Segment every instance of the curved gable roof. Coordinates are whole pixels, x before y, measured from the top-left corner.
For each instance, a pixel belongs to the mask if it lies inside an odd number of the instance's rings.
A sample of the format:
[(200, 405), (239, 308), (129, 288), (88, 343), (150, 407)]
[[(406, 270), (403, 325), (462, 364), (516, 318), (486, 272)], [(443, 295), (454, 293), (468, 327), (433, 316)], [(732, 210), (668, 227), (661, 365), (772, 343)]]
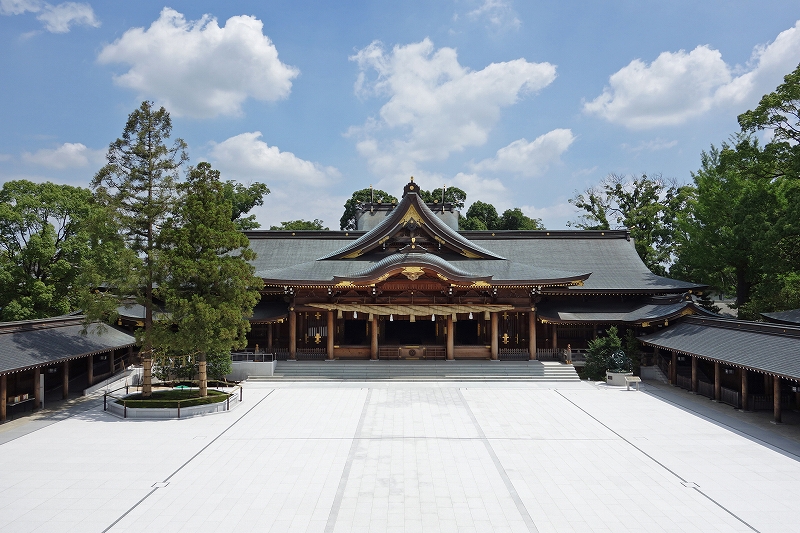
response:
[(413, 182), (406, 186), (406, 194), (393, 212), (374, 228), (354, 241), (331, 253), (319, 258), (321, 260), (355, 259), (380, 246), (404, 227), (408, 226), (417, 227), (428, 234), (443, 246), (465, 257), (472, 259), (501, 259), (505, 258), (472, 242), (451, 228), (437, 217), (423, 201), (415, 191), (415, 186)]

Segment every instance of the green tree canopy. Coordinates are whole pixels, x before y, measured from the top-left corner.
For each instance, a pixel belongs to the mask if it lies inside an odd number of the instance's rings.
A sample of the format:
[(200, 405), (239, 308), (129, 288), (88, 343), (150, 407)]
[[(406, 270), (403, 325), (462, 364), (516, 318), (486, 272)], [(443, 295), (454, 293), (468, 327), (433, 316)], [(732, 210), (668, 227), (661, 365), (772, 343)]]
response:
[(605, 230), (623, 227), (629, 229), (638, 255), (650, 270), (661, 275), (666, 275), (668, 267), (676, 258), (678, 244), (679, 216), (693, 200), (695, 192), (692, 186), (680, 185), (673, 181), (665, 181), (660, 176), (650, 177), (646, 175), (630, 177), (611, 174), (597, 186), (575, 196), (568, 201), (583, 211), (582, 216), (576, 221), (569, 222), (568, 226), (592, 230)]
[[(167, 142), (171, 135), (172, 125), (169, 114), (163, 107), (156, 109), (152, 102), (146, 101), (130, 114), (121, 138), (110, 144), (107, 156), (108, 164), (101, 169), (94, 178), (92, 184), (99, 199), (110, 208), (126, 244), (138, 260), (130, 262), (126, 277), (106, 280), (119, 297), (134, 297), (145, 309), (144, 329), (137, 331), (137, 340), (141, 343), (144, 362), (143, 396), (151, 395), (150, 378), (154, 308), (153, 289), (156, 283), (167, 279), (167, 272), (159, 265), (157, 243), (162, 226), (175, 207), (175, 188), (181, 166), (188, 161), (185, 143), (179, 138), (168, 147)], [(105, 298), (102, 303), (111, 303), (113, 299)], [(230, 217), (233, 207), (228, 203)], [(89, 307), (97, 312), (98, 307)]]
[[(586, 363), (584, 367), (584, 373), (590, 380), (605, 380), (606, 372), (611, 369), (616, 370), (630, 371), (632, 364), (630, 358), (622, 349), (622, 341), (619, 336), (617, 328), (613, 326), (608, 329), (605, 336), (589, 341), (589, 347), (587, 353)], [(622, 361), (617, 361), (614, 355), (622, 353)], [(623, 368), (616, 368), (622, 363)]]
[(520, 208), (514, 208), (504, 211), (499, 220), (499, 229), (508, 230), (540, 230), (545, 229), (540, 218), (534, 219), (525, 215)]
[(316, 219), (309, 221), (300, 219), (297, 220), (281, 222), (280, 226), (271, 226), (269, 230), (292, 230), (290, 231), (299, 230), (329, 230), (329, 228), (324, 226), (324, 222), (320, 219)]
[(499, 229), (500, 219), (496, 209), (493, 205), (477, 200), (469, 208), (466, 213), (464, 224), (460, 225), (461, 229), (470, 230), (486, 230)]
[(99, 209), (88, 189), (50, 183), (34, 183), (24, 179), (4, 183), (0, 192), (0, 319), (8, 321), (49, 317), (68, 313), (75, 309), (77, 300), (76, 286), (82, 263), (92, 255), (91, 222)]
[(351, 197), (344, 203), (344, 212), (340, 220), (340, 230), (357, 230), (357, 220), (356, 216), (360, 205), (371, 201), (387, 203), (398, 203), (397, 198), (381, 190), (369, 188), (365, 188), (354, 192)]
[(161, 283), (156, 292), (163, 301), (167, 313), (155, 326), (155, 344), (164, 351), (198, 355), (201, 395), (206, 395), (206, 365), (208, 356), (227, 357), (230, 350), (246, 346), (246, 334), (250, 329), (248, 318), (259, 299), (263, 281), (254, 275), (254, 268), (247, 262), (255, 258), (248, 241), (231, 219), (231, 202), (225, 198), (225, 184), (221, 182), (219, 173), (204, 162), (190, 169), (186, 182), (177, 186), (182, 199), (174, 215), (168, 219), (159, 236), (159, 261), (170, 274)]
[(265, 184), (257, 182), (248, 186), (229, 180), (223, 183), (223, 192), (225, 199), (231, 203), (232, 207), (232, 219), (240, 230), (250, 230), (259, 228), (260, 224), (255, 219), (255, 215), (243, 216), (255, 207), (263, 205), (264, 197), (271, 192)]
[(443, 189), (439, 188), (429, 191), (420, 190), (420, 196), (425, 203), (452, 203), (455, 209), (463, 209), (467, 197), (466, 192), (459, 188), (451, 186), (445, 188), (443, 201)]

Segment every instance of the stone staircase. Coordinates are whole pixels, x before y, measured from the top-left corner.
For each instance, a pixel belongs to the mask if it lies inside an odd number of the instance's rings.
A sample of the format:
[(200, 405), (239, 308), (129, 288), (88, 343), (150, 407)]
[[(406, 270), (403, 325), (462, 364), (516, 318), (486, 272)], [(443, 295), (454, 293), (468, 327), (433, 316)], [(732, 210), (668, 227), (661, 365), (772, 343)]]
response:
[(541, 382), (572, 382), (580, 380), (573, 366), (554, 362), (528, 361), (388, 361), (337, 361), (278, 361), (274, 376), (268, 377), (250, 376), (249, 381), (456, 381), (508, 381)]

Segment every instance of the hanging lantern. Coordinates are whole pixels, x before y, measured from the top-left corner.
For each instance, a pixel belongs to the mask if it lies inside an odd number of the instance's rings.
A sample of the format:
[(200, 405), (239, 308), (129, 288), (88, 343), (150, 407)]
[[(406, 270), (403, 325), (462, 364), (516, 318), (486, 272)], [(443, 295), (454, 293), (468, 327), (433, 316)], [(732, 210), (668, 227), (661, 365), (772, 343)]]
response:
[(469, 314), (469, 319), (472, 320), (473, 318), (473, 314), (471, 311)]
[(392, 322), (393, 320), (393, 316), (394, 315), (390, 314), (389, 321)]
[(415, 323), (415, 315), (410, 315), (410, 319), (409, 321), (413, 323), (414, 321)]
[(437, 315), (433, 314), (431, 316), (431, 321), (434, 321), (435, 323), (436, 317), (436, 316)]
[(343, 311), (340, 309), (338, 309), (337, 313), (337, 317), (338, 319), (342, 319), (343, 317)]
[(356, 319), (357, 317), (357, 313), (355, 310), (353, 313), (353, 318)]

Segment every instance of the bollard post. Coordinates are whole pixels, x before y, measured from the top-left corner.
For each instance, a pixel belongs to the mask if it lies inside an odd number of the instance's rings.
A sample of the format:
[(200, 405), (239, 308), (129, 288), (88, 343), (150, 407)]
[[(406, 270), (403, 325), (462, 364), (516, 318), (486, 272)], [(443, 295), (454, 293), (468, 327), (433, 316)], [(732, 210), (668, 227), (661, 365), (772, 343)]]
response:
[(243, 389), (240, 385), (240, 400), (238, 401), (242, 402), (243, 398)]
[(104, 411), (108, 410), (107, 409), (107, 393), (108, 392), (104, 393)]
[(180, 419), (180, 412), (181, 402), (179, 399), (178, 404), (178, 419)]
[(229, 412), (230, 408), (230, 399), (231, 395), (229, 394), (227, 398), (227, 409)]
[(126, 402), (123, 403), (124, 407), (124, 418), (127, 418), (127, 406)]

